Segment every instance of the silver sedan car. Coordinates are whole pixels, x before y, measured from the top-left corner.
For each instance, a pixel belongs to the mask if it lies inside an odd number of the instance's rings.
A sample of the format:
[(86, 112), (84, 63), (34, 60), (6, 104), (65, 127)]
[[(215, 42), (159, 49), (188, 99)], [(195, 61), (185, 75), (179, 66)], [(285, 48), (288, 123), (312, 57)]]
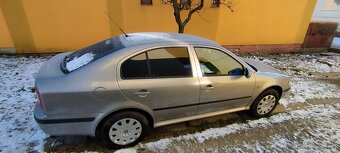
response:
[(46, 62), (38, 72), (35, 82), (36, 91), (38, 99), (34, 112), (35, 120), (43, 131), (50, 135), (83, 135), (96, 136), (105, 144), (113, 148), (120, 148), (136, 145), (153, 128), (180, 122), (233, 112), (247, 110), (255, 117), (261, 117), (268, 116), (275, 108), (280, 98), (290, 89), (290, 78), (269, 66), (247, 59), (240, 58), (211, 40), (191, 35), (168, 33), (132, 33), (108, 39), (75, 52), (58, 54)]

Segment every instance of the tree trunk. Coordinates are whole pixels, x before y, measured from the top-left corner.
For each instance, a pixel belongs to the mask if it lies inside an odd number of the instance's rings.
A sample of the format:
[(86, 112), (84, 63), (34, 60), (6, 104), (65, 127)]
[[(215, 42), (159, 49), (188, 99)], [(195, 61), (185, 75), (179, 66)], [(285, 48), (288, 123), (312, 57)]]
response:
[(184, 33), (184, 26), (182, 25), (178, 25), (178, 33)]

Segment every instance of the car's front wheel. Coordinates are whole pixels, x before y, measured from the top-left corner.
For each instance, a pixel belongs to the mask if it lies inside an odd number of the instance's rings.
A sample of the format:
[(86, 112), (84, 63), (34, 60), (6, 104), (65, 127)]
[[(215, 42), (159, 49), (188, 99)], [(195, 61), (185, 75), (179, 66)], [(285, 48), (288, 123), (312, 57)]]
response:
[(255, 100), (251, 106), (250, 109), (250, 113), (255, 117), (264, 117), (269, 115), (276, 107), (278, 103), (280, 97), (278, 92), (274, 89), (268, 89), (264, 91), (255, 99)]
[(149, 130), (149, 126), (148, 121), (145, 116), (137, 112), (122, 112), (112, 115), (110, 118), (105, 121), (101, 127), (100, 133), (99, 133), (101, 141), (108, 146), (116, 149), (128, 147), (135, 145), (143, 139), (146, 134)]

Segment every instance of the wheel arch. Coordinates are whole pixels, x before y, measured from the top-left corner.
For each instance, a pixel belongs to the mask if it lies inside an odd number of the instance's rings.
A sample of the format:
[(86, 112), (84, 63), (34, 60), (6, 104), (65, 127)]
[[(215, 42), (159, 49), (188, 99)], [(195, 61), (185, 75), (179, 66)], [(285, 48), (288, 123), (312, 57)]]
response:
[(148, 121), (148, 123), (151, 129), (152, 128), (153, 128), (154, 123), (154, 119), (152, 115), (146, 111), (141, 109), (135, 108), (123, 108), (125, 109), (121, 109), (114, 111), (113, 111), (103, 116), (98, 123), (95, 128), (95, 136), (98, 136), (98, 132), (100, 131), (100, 128), (106, 120), (112, 116), (117, 113), (130, 111), (131, 112), (136, 112), (140, 113), (146, 117)]
[(260, 91), (262, 92), (256, 92), (258, 93), (254, 94), (252, 99), (248, 105), (247, 104), (246, 109), (250, 109), (250, 107), (255, 101), (258, 96), (265, 91), (269, 89), (273, 89), (279, 93), (279, 99), (280, 99), (283, 93), (283, 88), (281, 86), (277, 85), (271, 85), (273, 86), (269, 86), (265, 88), (262, 90)]
[(273, 89), (277, 91), (279, 93), (279, 97), (280, 99), (283, 93), (283, 91), (282, 87), (281, 87), (277, 85), (273, 85), (275, 86), (271, 86), (262, 91), (261, 93), (269, 89)]

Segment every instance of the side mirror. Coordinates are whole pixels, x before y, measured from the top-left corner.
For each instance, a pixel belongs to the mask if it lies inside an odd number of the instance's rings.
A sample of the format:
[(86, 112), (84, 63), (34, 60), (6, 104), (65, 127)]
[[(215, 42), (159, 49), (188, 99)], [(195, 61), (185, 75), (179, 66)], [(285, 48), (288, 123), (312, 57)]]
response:
[(250, 78), (252, 74), (251, 71), (250, 73), (248, 69), (245, 69), (244, 72), (244, 74), (246, 78)]
[(231, 75), (242, 75), (244, 72), (245, 71), (241, 68), (236, 68), (234, 69), (229, 71), (228, 74)]

